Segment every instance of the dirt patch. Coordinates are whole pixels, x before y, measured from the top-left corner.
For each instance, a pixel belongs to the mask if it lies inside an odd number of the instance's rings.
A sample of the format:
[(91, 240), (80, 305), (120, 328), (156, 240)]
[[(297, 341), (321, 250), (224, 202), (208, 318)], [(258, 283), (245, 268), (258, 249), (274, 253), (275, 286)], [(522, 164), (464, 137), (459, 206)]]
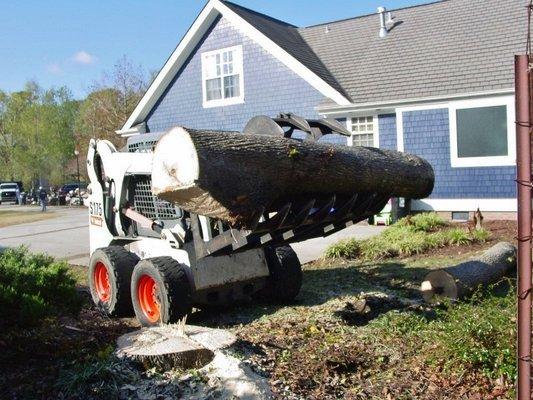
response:
[(34, 211), (24, 211), (4, 210), (0, 210), (0, 228), (15, 225), (55, 218), (58, 215), (51, 211), (46, 212)]
[(59, 377), (60, 370), (95, 358), (107, 356), (113, 349), (116, 338), (130, 330), (136, 325), (135, 320), (121, 319), (110, 319), (103, 315), (87, 302), (78, 317), (70, 316), (48, 319), (40, 326), (31, 330), (19, 330), (4, 332), (0, 335), (0, 398), (54, 398), (56, 395), (54, 383)]
[(301, 318), (258, 323), (240, 330), (242, 351), (246, 353), (253, 367), (269, 375), (272, 389), (277, 397), (285, 399), (398, 399), (402, 398), (419, 399), (487, 399), (506, 398), (508, 387), (499, 387), (480, 374), (458, 375), (443, 374), (438, 370), (425, 365), (411, 349), (402, 342), (385, 342), (379, 338), (369, 338), (356, 330), (335, 321), (311, 321)]
[[(442, 370), (439, 366), (427, 364), (416, 343), (392, 330), (403, 329), (397, 325), (385, 326), (378, 330), (369, 323), (378, 318), (387, 320), (387, 313), (414, 313), (430, 320), (435, 312), (431, 308), (380, 293), (375, 293), (351, 298), (343, 303), (333, 301), (329, 306), (315, 307), (307, 313), (300, 310), (290, 315), (278, 315), (258, 320), (236, 329), (240, 339), (241, 352), (257, 371), (269, 375), (272, 389), (278, 398), (289, 399), (432, 399), (508, 399), (512, 384), (489, 379), (479, 371), (457, 373)], [(364, 298), (366, 303), (357, 303)]]
[[(455, 256), (463, 254), (472, 253), (485, 249), (501, 241), (505, 241), (516, 244), (517, 226), (517, 222), (509, 220), (492, 220), (483, 222), (483, 227), (491, 233), (490, 239), (484, 243), (473, 243), (465, 245), (449, 246), (442, 248), (433, 249), (431, 252), (432, 256)], [(453, 226), (463, 227), (465, 230), (469, 228), (466, 223), (454, 223)]]
[[(439, 366), (426, 364), (418, 346), (402, 336), (402, 325), (389, 323), (391, 316), (414, 315), (430, 322), (435, 310), (421, 303), (418, 289), (421, 281), (429, 271), (457, 263), (501, 240), (514, 242), (516, 223), (512, 221), (487, 221), (483, 226), (493, 234), (487, 244), (454, 246), (406, 259), (395, 259), (374, 263), (339, 260), (321, 261), (305, 265), (302, 291), (295, 303), (287, 306), (242, 303), (230, 308), (194, 312), (188, 320), (197, 325), (228, 328), (237, 334), (239, 342), (230, 355), (234, 367), (241, 364), (267, 379), (275, 396), (285, 399), (504, 399), (510, 396), (510, 384), (496, 379), (489, 379), (479, 370), (471, 370), (466, 373), (445, 372)], [(87, 301), (79, 317), (68, 316), (50, 320), (34, 330), (0, 334), (0, 398), (96, 398), (213, 398), (226, 398), (228, 385), (215, 376), (196, 371), (168, 371), (157, 374), (116, 361), (111, 357), (117, 337), (137, 327), (133, 319), (110, 319), (102, 315)], [(84, 268), (74, 267), (76, 277), (83, 284), (86, 275)], [(231, 374), (225, 380), (237, 382)]]

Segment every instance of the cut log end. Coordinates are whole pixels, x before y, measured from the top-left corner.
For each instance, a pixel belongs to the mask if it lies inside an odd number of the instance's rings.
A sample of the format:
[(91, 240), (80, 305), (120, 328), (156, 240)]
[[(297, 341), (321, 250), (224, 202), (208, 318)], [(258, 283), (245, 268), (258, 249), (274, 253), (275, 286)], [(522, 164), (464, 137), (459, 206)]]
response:
[(157, 155), (153, 160), (152, 169), (152, 190), (155, 195), (166, 193), (170, 190), (179, 189), (185, 191), (190, 188), (194, 188), (199, 176), (199, 166), (198, 155), (193, 142), (185, 129), (181, 127), (176, 127), (172, 129), (159, 140), (154, 150)]
[(126, 334), (117, 339), (117, 356), (143, 365), (146, 369), (153, 368), (160, 370), (167, 370), (175, 368), (187, 369), (194, 368), (201, 368), (213, 360), (216, 350), (231, 346), (236, 340), (235, 336), (228, 331), (192, 326), (186, 326), (184, 335), (182, 330), (175, 326), (169, 325), (146, 328)]
[(443, 270), (440, 270), (431, 272), (427, 275), (424, 281), (421, 285), (421, 292), (425, 302), (432, 303), (437, 302), (443, 298), (448, 298), (454, 300), (458, 299), (458, 289), (456, 281), (450, 274)]

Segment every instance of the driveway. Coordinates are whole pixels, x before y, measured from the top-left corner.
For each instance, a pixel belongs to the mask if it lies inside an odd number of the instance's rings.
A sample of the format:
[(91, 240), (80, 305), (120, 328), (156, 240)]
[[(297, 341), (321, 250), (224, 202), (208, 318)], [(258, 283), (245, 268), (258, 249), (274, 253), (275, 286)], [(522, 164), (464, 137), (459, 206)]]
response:
[[(0, 228), (0, 247), (14, 247), (22, 245), (28, 246), (32, 251), (47, 253), (59, 259), (65, 260), (72, 264), (83, 265), (88, 265), (89, 259), (89, 238), (87, 208), (49, 207), (58, 216), (51, 219), (29, 223)], [(327, 237), (312, 239), (291, 245), (296, 252), (302, 264), (315, 260), (321, 257), (328, 246), (345, 238), (356, 238), (361, 239), (370, 237), (380, 233), (385, 228), (358, 224), (345, 229)], [(0, 206), (0, 210), (7, 209), (15, 209), (30, 212), (38, 212), (35, 207)]]
[(382, 226), (373, 226), (360, 223), (349, 227), (326, 237), (310, 239), (306, 241), (291, 244), (292, 248), (295, 250), (301, 263), (304, 264), (318, 259), (322, 257), (325, 251), (330, 245), (342, 240), (351, 238), (362, 239), (368, 238), (376, 235), (383, 231), (386, 228)]
[[(56, 217), (50, 219), (0, 228), (0, 247), (14, 247), (22, 245), (28, 246), (31, 251), (47, 253), (59, 259), (65, 260), (72, 264), (88, 265), (89, 257), (89, 238), (87, 208), (49, 207), (49, 210), (55, 213)], [(17, 211), (40, 212), (37, 207), (0, 206), (0, 210), (12, 209)]]

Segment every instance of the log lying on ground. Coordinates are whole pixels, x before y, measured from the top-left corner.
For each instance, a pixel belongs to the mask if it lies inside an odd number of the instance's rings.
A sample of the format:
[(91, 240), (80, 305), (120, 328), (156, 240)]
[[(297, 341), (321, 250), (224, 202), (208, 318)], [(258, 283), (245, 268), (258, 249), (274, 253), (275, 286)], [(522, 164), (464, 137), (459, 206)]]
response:
[(421, 158), (404, 153), (373, 148), (339, 146), (313, 142), (301, 142), (285, 138), (265, 135), (247, 135), (233, 132), (203, 131), (175, 127), (160, 139), (154, 151), (152, 173), (152, 191), (160, 198), (175, 203), (187, 211), (224, 220), (233, 225), (247, 226), (262, 208), (267, 210), (275, 204), (312, 198), (310, 196), (353, 195), (357, 193), (373, 193), (417, 199), (427, 197), (433, 189), (434, 175), (431, 165)]
[(476, 259), (461, 263), (455, 266), (439, 270), (433, 271), (426, 275), (425, 279), (421, 285), (421, 289), (423, 297), (426, 302), (435, 302), (444, 297), (456, 300), (465, 297), (481, 286), (484, 287), (499, 280), (516, 267), (516, 248), (511, 243), (501, 242), (495, 245), (486, 251), (483, 255)]
[(194, 326), (163, 325), (155, 327), (145, 328), (120, 336), (117, 341), (117, 356), (142, 364), (146, 369), (153, 368), (160, 370), (166, 370), (178, 367), (185, 369), (202, 367), (210, 362), (215, 356), (214, 352), (230, 346), (236, 341), (236, 337), (228, 331)]

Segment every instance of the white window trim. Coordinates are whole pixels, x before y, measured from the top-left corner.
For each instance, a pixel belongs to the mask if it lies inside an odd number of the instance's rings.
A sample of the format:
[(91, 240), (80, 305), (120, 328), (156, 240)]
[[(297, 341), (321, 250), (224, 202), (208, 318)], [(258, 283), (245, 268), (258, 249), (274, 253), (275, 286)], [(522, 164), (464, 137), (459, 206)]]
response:
[[(236, 46), (224, 48), (202, 53), (201, 55), (202, 89), (203, 108), (210, 108), (217, 107), (240, 104), (244, 103), (244, 88), (243, 47), (241, 44)], [(228, 51), (234, 51), (234, 63), (236, 59), (236, 62), (234, 66), (238, 66), (239, 76), (240, 95), (236, 97), (226, 98), (211, 100), (207, 101), (206, 76), (206, 68), (204, 68), (205, 59), (210, 56), (219, 53), (225, 52)], [(224, 88), (222, 84), (222, 92)]]
[(462, 198), (460, 199), (433, 199), (413, 200), (411, 207), (413, 211), (431, 211), (454, 212), (473, 212), (478, 208), (483, 212), (517, 212), (517, 203), (516, 198), (497, 198), (469, 199)]
[[(516, 143), (514, 131), (514, 125), (515, 105), (513, 96), (506, 96), (484, 99), (466, 100), (450, 102), (449, 107), (450, 143), (451, 166), (454, 168), (471, 167), (511, 166), (516, 164)], [(506, 106), (507, 114), (507, 136), (508, 154), (504, 156), (474, 157), (458, 157), (457, 138), (457, 130), (456, 111), (460, 109), (477, 108), (495, 106), (502, 106)]]
[(348, 146), (353, 146), (353, 140), (352, 123), (350, 119), (360, 117), (373, 117), (374, 128), (373, 139), (373, 147), (379, 148), (379, 115), (375, 113), (367, 113), (363, 114), (353, 114), (346, 116), (346, 124), (347, 130), (351, 133), (347, 141)]

